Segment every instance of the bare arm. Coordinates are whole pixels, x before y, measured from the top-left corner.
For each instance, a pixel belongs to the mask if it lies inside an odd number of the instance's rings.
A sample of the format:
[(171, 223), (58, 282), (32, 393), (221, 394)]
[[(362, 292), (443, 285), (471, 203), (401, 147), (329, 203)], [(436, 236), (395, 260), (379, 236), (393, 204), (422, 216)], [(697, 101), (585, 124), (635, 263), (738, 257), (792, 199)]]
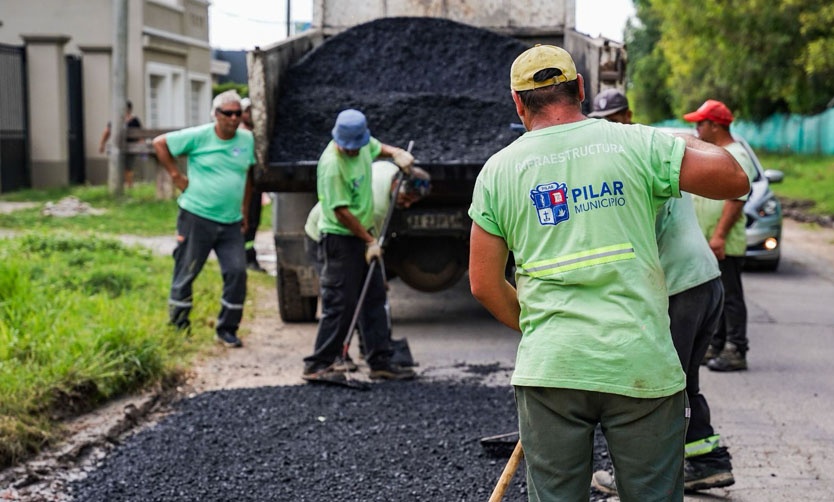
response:
[(349, 211), (347, 206), (340, 206), (334, 209), (334, 213), (336, 218), (341, 224), (347, 228), (356, 236), (363, 240), (367, 244), (376, 242), (374, 238), (362, 225), (356, 217)]
[(702, 141), (690, 135), (678, 135), (686, 140), (686, 147), (680, 171), (680, 189), (694, 194), (713, 199), (734, 199), (748, 193), (750, 189), (749, 181), (747, 175), (732, 155), (723, 148)]
[(726, 238), (733, 226), (743, 214), (744, 202), (739, 200), (726, 200), (724, 204), (720, 218), (714, 231), (709, 241), (709, 244), (717, 259), (722, 260), (725, 258), (725, 250)]
[(168, 149), (165, 135), (160, 135), (153, 139), (153, 145), (157, 159), (162, 165), (171, 177), (173, 184), (183, 192), (188, 187), (188, 178), (180, 172), (176, 161)]
[(516, 290), (506, 279), (504, 274), (509, 252), (505, 241), (501, 238), (487, 232), (473, 222), (470, 237), (470, 255), (469, 270), (471, 291), (474, 297), (499, 321), (514, 330), (520, 331), (519, 322), (520, 308)]
[(103, 132), (101, 137), (100, 140), (99, 149), (99, 153), (104, 153), (106, 144), (109, 139), (110, 135), (110, 126), (108, 125)]

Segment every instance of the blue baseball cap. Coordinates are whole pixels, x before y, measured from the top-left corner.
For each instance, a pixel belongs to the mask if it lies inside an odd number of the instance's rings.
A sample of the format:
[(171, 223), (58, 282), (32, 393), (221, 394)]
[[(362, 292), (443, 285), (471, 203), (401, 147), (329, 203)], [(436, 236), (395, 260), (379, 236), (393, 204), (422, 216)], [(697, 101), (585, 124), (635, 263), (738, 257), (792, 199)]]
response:
[(368, 128), (365, 115), (359, 111), (354, 109), (346, 109), (338, 114), (335, 125), (332, 131), (332, 136), (335, 142), (342, 148), (348, 150), (357, 150), (369, 143), (370, 139), (370, 132)]

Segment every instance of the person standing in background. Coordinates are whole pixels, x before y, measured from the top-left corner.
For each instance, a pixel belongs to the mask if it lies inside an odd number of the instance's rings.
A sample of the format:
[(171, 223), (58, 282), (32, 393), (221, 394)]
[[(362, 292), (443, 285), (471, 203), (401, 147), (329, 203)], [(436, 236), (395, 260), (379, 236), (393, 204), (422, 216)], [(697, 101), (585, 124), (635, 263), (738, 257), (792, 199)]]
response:
[[(124, 180), (127, 188), (132, 188), (134, 183), (134, 168), (136, 159), (134, 155), (125, 155), (125, 167)], [(124, 124), (126, 128), (142, 128), (141, 120), (133, 114), (132, 107), (132, 103), (129, 99), (126, 103), (124, 119)], [(111, 124), (109, 120), (100, 138), (99, 153), (104, 153), (108, 142), (111, 136)], [(138, 141), (135, 139), (125, 139), (128, 143)]]
[[(177, 246), (174, 251), (174, 270), (169, 299), (169, 322), (179, 330), (186, 331), (190, 329), (189, 315), (192, 308), (192, 284), (202, 269), (211, 251), (215, 252), (219, 263), (223, 281), (220, 309), (215, 328), (217, 341), (228, 347), (241, 347), (242, 343), (237, 336), (246, 295), (246, 271), (243, 235), (247, 226), (246, 213), (252, 190), (251, 166), (255, 164), (253, 136), (251, 132), (238, 128), (242, 113), (239, 96), (235, 90), (230, 90), (217, 95), (211, 104), (215, 122), (168, 133), (157, 137), (152, 141), (157, 158), (169, 174), (174, 185), (183, 192), (177, 199), (179, 210), (177, 221)], [(188, 158), (187, 175), (180, 172), (174, 157), (185, 154)]]
[[(722, 317), (704, 360), (710, 370), (722, 372), (746, 370), (748, 366), (746, 356), (749, 349), (749, 340), (747, 334), (747, 313), (742, 284), (742, 272), (746, 247), (746, 219), (743, 211), (744, 205), (749, 196), (749, 192), (736, 199), (720, 201), (698, 197), (694, 198), (695, 210), (701, 229), (718, 261), (725, 296)], [(724, 103), (714, 100), (707, 100), (696, 111), (683, 115), (684, 120), (695, 123), (699, 137), (706, 142), (725, 148), (743, 168), (751, 182), (756, 177), (756, 168), (743, 146), (734, 140), (729, 129), (734, 118), (732, 113)], [(724, 181), (717, 178), (717, 184)]]
[[(248, 206), (247, 215), (247, 219), (248, 225), (244, 236), (247, 268), (252, 271), (266, 273), (266, 270), (261, 266), (257, 260), (257, 252), (255, 248), (255, 240), (261, 217), (264, 193), (258, 191), (253, 188), (252, 197)], [(247, 97), (241, 99), (241, 106), (242, 114), (239, 128), (252, 132), (254, 126), (251, 114), (251, 100)]]

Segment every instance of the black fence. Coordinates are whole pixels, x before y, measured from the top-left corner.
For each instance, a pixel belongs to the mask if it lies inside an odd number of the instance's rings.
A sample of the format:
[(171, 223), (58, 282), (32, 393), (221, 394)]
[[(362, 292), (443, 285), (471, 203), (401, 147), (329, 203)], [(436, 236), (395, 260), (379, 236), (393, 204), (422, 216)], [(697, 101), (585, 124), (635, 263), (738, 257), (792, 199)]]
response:
[(31, 187), (31, 180), (29, 160), (28, 125), (26, 67), (25, 48), (0, 44), (0, 192), (8, 192)]

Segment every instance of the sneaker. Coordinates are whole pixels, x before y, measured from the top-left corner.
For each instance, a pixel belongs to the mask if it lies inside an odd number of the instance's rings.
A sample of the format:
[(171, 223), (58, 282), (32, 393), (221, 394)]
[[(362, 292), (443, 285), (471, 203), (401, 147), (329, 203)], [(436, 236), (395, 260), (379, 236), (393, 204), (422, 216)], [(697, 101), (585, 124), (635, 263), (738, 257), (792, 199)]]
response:
[(216, 335), (216, 340), (227, 347), (232, 348), (238, 348), (243, 346), (241, 341), (235, 334), (228, 331), (218, 331)]
[(729, 486), (734, 484), (734, 477), (730, 468), (712, 465), (684, 460), (684, 489), (687, 491), (696, 491)]
[(745, 356), (739, 352), (733, 344), (728, 343), (718, 356), (707, 363), (707, 368), (713, 371), (724, 372), (746, 370), (747, 368), (747, 362)]
[(342, 372), (355, 372), (358, 370), (358, 366), (356, 364), (349, 355), (344, 359), (340, 358), (334, 363), (332, 367), (333, 371)]
[(412, 369), (402, 367), (396, 364), (388, 363), (388, 364), (371, 369), (369, 376), (372, 379), (401, 380), (407, 380), (415, 378), (416, 374)]
[(701, 362), (701, 365), (707, 365), (709, 361), (719, 356), (719, 351), (711, 345), (710, 345)]
[(605, 470), (600, 470), (593, 473), (591, 484), (593, 488), (602, 493), (606, 494), (617, 495), (618, 493), (615, 481), (614, 475)]

